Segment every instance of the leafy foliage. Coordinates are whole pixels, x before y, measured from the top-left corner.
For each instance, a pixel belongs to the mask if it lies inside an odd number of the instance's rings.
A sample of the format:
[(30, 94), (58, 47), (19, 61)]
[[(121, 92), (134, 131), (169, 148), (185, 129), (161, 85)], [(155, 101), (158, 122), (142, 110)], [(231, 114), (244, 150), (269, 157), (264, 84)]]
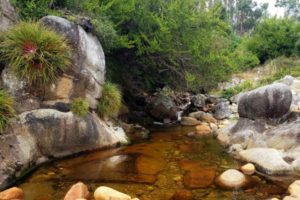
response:
[(265, 19), (262, 23), (258, 24), (258, 25), (254, 31), (253, 36), (249, 39), (248, 46), (249, 50), (253, 52), (253, 53), (257, 55), (261, 62), (264, 62), (269, 59), (275, 58), (281, 56), (290, 56), (294, 54), (299, 54), (296, 50), (295, 44), (299, 44), (296, 42), (299, 40), (300, 24), (296, 21), (288, 18), (284, 19), (270, 18), (272, 19)]
[(113, 117), (117, 116), (122, 105), (122, 96), (121, 92), (117, 86), (117, 85), (108, 82), (103, 85), (102, 96), (100, 100), (99, 101), (97, 108), (97, 112), (100, 117)]
[(76, 115), (80, 117), (84, 117), (88, 112), (89, 108), (89, 105), (87, 101), (86, 101), (82, 98), (77, 98), (75, 99), (74, 99), (71, 105), (71, 111)]
[(12, 0), (12, 4), (14, 5), (20, 16), (22, 20), (37, 20), (46, 15), (50, 14), (51, 12), (52, 11), (48, 8), (51, 6), (51, 2), (54, 2), (50, 0)]
[(11, 118), (15, 116), (15, 111), (13, 107), (13, 100), (7, 92), (1, 89), (0, 92), (0, 133), (3, 133), (5, 129)]
[(35, 22), (22, 22), (15, 26), (5, 33), (3, 37), (3, 41), (0, 43), (1, 59), (9, 65), (20, 78), (28, 79), (29, 83), (42, 86), (54, 81), (60, 73), (64, 71), (70, 64), (70, 48), (67, 44), (64, 38), (53, 31)]

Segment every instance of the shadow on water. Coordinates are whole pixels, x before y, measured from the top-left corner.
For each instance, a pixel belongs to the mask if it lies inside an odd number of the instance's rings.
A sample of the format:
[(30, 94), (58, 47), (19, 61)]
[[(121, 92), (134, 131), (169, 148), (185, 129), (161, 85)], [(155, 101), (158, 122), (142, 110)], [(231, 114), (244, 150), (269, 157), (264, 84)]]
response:
[(62, 199), (72, 184), (81, 181), (88, 185), (89, 188), (92, 192), (96, 187), (104, 185), (113, 188), (130, 195), (138, 197), (142, 200), (169, 200), (175, 192), (185, 189), (191, 191), (195, 199), (212, 200), (249, 200), (266, 199), (272, 197), (282, 197), (286, 190), (285, 185), (278, 181), (271, 181), (255, 175), (253, 178), (256, 184), (250, 188), (242, 190), (224, 190), (219, 188), (214, 182), (215, 177), (227, 169), (240, 167), (240, 163), (231, 158), (217, 143), (213, 137), (192, 138), (185, 136), (194, 128), (179, 127), (154, 130), (149, 140), (126, 147), (83, 154), (73, 158), (69, 158), (51, 163), (38, 169), (29, 176), (19, 185), (24, 191), (26, 195), (24, 200), (52, 200)]

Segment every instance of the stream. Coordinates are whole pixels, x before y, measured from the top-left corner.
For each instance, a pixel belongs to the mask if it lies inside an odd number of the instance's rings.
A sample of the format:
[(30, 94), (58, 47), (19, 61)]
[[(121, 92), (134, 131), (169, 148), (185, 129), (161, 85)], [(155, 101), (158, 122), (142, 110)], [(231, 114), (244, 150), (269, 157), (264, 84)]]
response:
[(70, 187), (74, 184), (80, 181), (84, 182), (89, 187), (90, 191), (94, 191), (98, 186), (107, 186), (128, 194), (141, 200), (169, 200), (175, 192), (186, 190), (190, 191), (193, 195), (194, 199), (201, 200), (248, 200), (267, 199), (273, 197), (279, 198), (285, 196), (287, 185), (280, 181), (272, 181), (257, 175), (252, 176), (256, 183), (251, 187), (243, 190), (225, 190), (218, 187), (214, 182), (215, 177), (227, 169), (233, 168), (238, 169), (241, 164), (228, 155), (212, 136), (197, 138), (192, 138), (185, 136), (195, 128), (188, 127), (173, 127), (171, 128), (157, 129), (152, 131), (151, 138), (145, 141), (133, 144), (129, 146), (106, 150), (87, 153), (53, 162), (43, 166), (33, 172), (17, 185), (25, 191), (25, 200), (53, 200), (62, 199)]

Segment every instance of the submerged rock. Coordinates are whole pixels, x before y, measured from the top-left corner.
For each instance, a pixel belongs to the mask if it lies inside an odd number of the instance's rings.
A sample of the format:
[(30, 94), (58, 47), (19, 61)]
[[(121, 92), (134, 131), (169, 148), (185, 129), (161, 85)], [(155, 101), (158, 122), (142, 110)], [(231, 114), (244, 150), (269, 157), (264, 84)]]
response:
[(179, 190), (181, 191), (177, 191), (172, 197), (171, 200), (191, 200), (193, 199), (193, 195), (191, 191), (187, 190)]
[(70, 190), (69, 190), (64, 198), (64, 200), (73, 200), (77, 199), (75, 200), (82, 199), (88, 199), (89, 197), (89, 193), (88, 189), (86, 185), (80, 182), (72, 186)]
[(292, 93), (288, 86), (284, 84), (280, 83), (273, 84), (258, 88), (254, 90), (245, 93), (241, 96), (239, 100), (238, 107), (239, 116), (251, 119), (262, 118), (279, 118), (286, 114), (289, 110), (292, 102)]
[(211, 132), (212, 132), (210, 127), (207, 125), (203, 125), (205, 124), (196, 126), (196, 134), (200, 136), (205, 136), (211, 134)]
[(258, 170), (266, 174), (273, 175), (279, 175), (286, 174), (292, 171), (293, 170), (292, 166), (285, 161), (282, 157), (282, 156), (278, 150), (270, 148), (251, 148), (253, 149), (249, 149), (241, 151), (239, 153), (240, 158), (245, 161), (250, 162), (256, 165)]
[(213, 183), (215, 176), (216, 173), (214, 169), (208, 168), (197, 168), (187, 172), (187, 173), (184, 177), (184, 185), (189, 188), (193, 189), (202, 188), (206, 188), (210, 186)]
[(100, 187), (99, 187), (95, 190), (94, 195), (95, 200), (131, 200), (131, 197), (128, 195), (120, 192), (111, 188), (103, 186), (102, 186)]

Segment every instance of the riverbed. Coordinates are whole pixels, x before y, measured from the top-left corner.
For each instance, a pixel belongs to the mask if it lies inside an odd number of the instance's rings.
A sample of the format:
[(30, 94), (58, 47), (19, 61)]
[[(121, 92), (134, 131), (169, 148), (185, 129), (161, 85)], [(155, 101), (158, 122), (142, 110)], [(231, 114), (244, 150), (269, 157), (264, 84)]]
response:
[(90, 191), (94, 191), (98, 186), (107, 186), (128, 194), (141, 200), (169, 200), (176, 192), (185, 191), (191, 192), (195, 200), (248, 200), (267, 199), (272, 197), (276, 197), (280, 198), (286, 194), (287, 183), (280, 181), (272, 181), (257, 175), (252, 176), (254, 183), (248, 188), (241, 190), (226, 190), (218, 187), (214, 181), (216, 176), (226, 170), (232, 168), (237, 169), (243, 164), (235, 160), (219, 145), (213, 136), (197, 137), (188, 137), (187, 134), (195, 129), (191, 127), (174, 127), (170, 128), (156, 129), (152, 131), (150, 139), (135, 143), (129, 146), (87, 153), (68, 158), (50, 163), (41, 167), (33, 172), (17, 185), (25, 191), (25, 200), (53, 200), (62, 199), (70, 187), (74, 184), (80, 181), (88, 185)]

